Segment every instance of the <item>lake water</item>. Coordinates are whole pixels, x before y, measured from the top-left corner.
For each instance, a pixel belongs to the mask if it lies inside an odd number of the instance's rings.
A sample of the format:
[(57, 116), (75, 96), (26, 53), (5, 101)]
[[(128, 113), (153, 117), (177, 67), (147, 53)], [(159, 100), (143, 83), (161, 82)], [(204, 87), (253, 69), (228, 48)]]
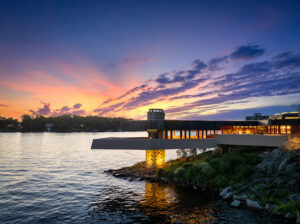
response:
[[(111, 133), (0, 133), (0, 223), (101, 223), (277, 223), (283, 223), (266, 215), (232, 208), (223, 202), (214, 200), (204, 193), (180, 188), (141, 181), (129, 181), (113, 177), (104, 173), (104, 170), (118, 168), (134, 164), (145, 159), (145, 151), (139, 150), (91, 150), (90, 148), (93, 138), (147, 136), (146, 132), (133, 132)], [(176, 158), (176, 150), (167, 150), (166, 159)]]

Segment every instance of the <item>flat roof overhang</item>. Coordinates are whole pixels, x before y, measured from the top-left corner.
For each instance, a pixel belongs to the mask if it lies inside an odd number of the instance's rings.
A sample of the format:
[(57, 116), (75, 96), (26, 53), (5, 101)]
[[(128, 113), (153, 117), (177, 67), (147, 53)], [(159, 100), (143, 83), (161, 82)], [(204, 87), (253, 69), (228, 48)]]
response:
[(198, 121), (190, 120), (165, 120), (161, 121), (149, 120), (141, 120), (139, 121), (126, 121), (121, 123), (121, 129), (123, 130), (140, 131), (145, 131), (149, 129), (168, 130), (219, 130), (224, 126), (255, 126), (259, 125), (259, 121), (210, 121), (202, 120)]
[(136, 138), (108, 138), (94, 139), (92, 143), (91, 149), (105, 149), (118, 150), (122, 149), (131, 150), (146, 150), (169, 149), (180, 149), (203, 148), (210, 148), (217, 147), (217, 145), (229, 145), (252, 146), (278, 147), (288, 140), (288, 135), (215, 135), (214, 138), (200, 139), (158, 139)]

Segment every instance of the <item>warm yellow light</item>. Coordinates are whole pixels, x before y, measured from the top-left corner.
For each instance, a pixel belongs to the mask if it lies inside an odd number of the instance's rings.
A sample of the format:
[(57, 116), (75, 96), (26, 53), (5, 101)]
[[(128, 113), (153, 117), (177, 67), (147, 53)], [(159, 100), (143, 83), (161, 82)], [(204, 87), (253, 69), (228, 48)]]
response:
[(165, 164), (165, 151), (164, 149), (162, 150), (146, 150), (146, 166), (149, 168), (159, 168), (164, 166)]

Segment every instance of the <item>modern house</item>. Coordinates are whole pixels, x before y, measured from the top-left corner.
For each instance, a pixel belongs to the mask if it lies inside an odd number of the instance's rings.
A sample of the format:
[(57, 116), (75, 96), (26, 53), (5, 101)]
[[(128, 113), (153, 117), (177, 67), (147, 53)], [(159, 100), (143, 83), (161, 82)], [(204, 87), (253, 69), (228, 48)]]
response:
[(158, 167), (164, 165), (165, 149), (211, 148), (219, 146), (226, 147), (236, 145), (260, 146), (273, 147), (278, 147), (288, 140), (288, 136), (294, 134), (300, 134), (300, 123), (299, 112), (284, 113), (271, 116), (268, 120), (262, 119), (258, 117), (267, 118), (258, 113), (254, 115), (255, 119), (248, 119), (245, 121), (215, 121), (193, 120), (165, 120), (165, 112), (161, 109), (149, 109), (147, 116), (147, 120), (141, 121), (129, 121), (122, 123), (122, 129), (136, 131), (148, 131), (148, 138), (116, 138), (94, 139), (92, 145), (92, 149), (142, 149), (146, 150), (146, 163), (149, 167), (154, 166)]

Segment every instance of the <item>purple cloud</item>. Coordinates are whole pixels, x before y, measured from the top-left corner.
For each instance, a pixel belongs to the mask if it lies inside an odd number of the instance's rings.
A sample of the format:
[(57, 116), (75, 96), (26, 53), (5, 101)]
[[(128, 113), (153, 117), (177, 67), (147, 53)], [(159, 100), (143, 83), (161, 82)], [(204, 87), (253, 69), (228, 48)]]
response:
[(273, 64), (276, 69), (281, 69), (286, 68), (291, 69), (295, 69), (299, 67), (300, 67), (300, 54), (294, 54), (290, 52), (285, 52), (281, 54), (280, 54), (275, 57), (274, 58)]
[(87, 113), (83, 110), (77, 110), (83, 105), (79, 104), (75, 104), (73, 107), (65, 106), (64, 106), (58, 109), (51, 110), (50, 105), (50, 103), (47, 103), (41, 102), (43, 105), (43, 107), (36, 110), (29, 110), (32, 114), (32, 115), (57, 116), (61, 116), (67, 114), (81, 115), (85, 115)]
[(228, 56), (226, 55), (222, 57), (219, 57), (213, 58), (208, 62), (209, 70), (212, 71), (220, 70), (223, 69), (219, 66), (223, 63), (228, 63)]
[(253, 59), (258, 57), (264, 54), (265, 52), (265, 50), (258, 45), (248, 44), (250, 45), (243, 45), (238, 47), (235, 51), (230, 54), (230, 58), (234, 60), (243, 59)]
[(32, 110), (28, 110), (34, 115), (49, 115), (51, 111), (50, 107), (50, 103), (47, 103), (41, 102), (43, 105), (43, 107), (38, 109), (37, 111)]
[(197, 59), (193, 61), (192, 62), (191, 64), (193, 69), (198, 71), (201, 72), (205, 67), (206, 69), (207, 65), (199, 59)]
[(74, 110), (76, 111), (72, 111), (73, 116), (74, 115), (78, 115), (82, 116), (86, 114), (85, 110)]
[(178, 87), (167, 88), (156, 91), (154, 90), (144, 91), (140, 93), (137, 97), (131, 98), (131, 100), (122, 107), (127, 110), (135, 108), (139, 106), (141, 106), (149, 104), (149, 101), (154, 100), (158, 98), (162, 98), (168, 96), (174, 95), (196, 87), (199, 83), (206, 80), (204, 77), (203, 79), (201, 79), (193, 80), (182, 83), (182, 85)]
[(62, 113), (67, 113), (72, 109), (67, 106), (65, 106), (61, 108), (60, 111)]
[(79, 103), (78, 103), (74, 105), (73, 104), (73, 109), (78, 109), (83, 105)]
[(117, 108), (118, 108), (124, 104), (126, 103), (124, 102), (120, 102), (122, 103), (119, 103), (109, 106), (101, 108), (99, 108), (92, 111), (98, 114), (98, 116), (102, 116), (106, 113), (114, 110)]

